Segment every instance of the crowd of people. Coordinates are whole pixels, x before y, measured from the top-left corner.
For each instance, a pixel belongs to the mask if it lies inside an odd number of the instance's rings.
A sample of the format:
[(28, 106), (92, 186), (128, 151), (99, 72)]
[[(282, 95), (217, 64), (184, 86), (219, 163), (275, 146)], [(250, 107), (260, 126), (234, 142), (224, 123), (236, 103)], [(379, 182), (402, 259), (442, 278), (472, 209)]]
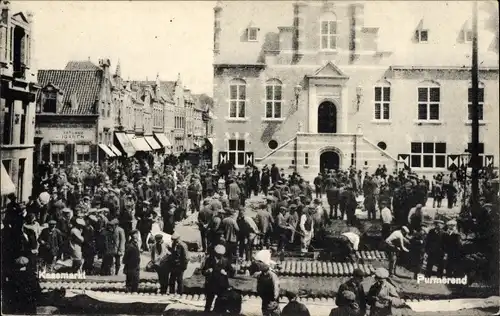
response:
[[(229, 288), (223, 279), (234, 274), (233, 265), (240, 260), (252, 260), (255, 245), (266, 249), (276, 242), (279, 253), (295, 249), (305, 252), (310, 251), (312, 242), (321, 241), (329, 224), (343, 219), (351, 229), (339, 236), (340, 248), (344, 249), (346, 257), (355, 260), (354, 252), (360, 247), (361, 233), (355, 228), (359, 223), (355, 210), (360, 207), (367, 213), (369, 220), (380, 220), (383, 240), (390, 259), (387, 277), (395, 275), (396, 261), (406, 251), (416, 276), (420, 271), (424, 253), (428, 254), (427, 274), (431, 274), (433, 265), (438, 266), (438, 274), (442, 274), (446, 261), (446, 274), (458, 275), (461, 236), (454, 221), (445, 224), (437, 219), (435, 229), (424, 230), (423, 217), (429, 195), (433, 196), (437, 208), (441, 207), (441, 197), (446, 196), (449, 208), (454, 206), (461, 188), (458, 173), (438, 174), (430, 181), (407, 170), (388, 174), (386, 166), (381, 166), (371, 175), (356, 169), (323, 171), (310, 183), (295, 172), (287, 175), (275, 165), (258, 168), (250, 165), (238, 174), (230, 164), (219, 165), (217, 169), (193, 168), (171, 155), (117, 160), (100, 165), (82, 164), (59, 168), (49, 164), (37, 167), (32, 197), (25, 204), (11, 193), (2, 221), (2, 240), (10, 240), (2, 245), (2, 260), (3, 280), (11, 280), (18, 271), (35, 272), (41, 270), (74, 272), (83, 271), (87, 274), (117, 275), (123, 266), (128, 291), (136, 292), (139, 284), (141, 252), (151, 252), (151, 259), (146, 268), (158, 272), (161, 293), (183, 293), (183, 274), (188, 266), (189, 249), (175, 230), (176, 223), (186, 218), (189, 213), (196, 213), (202, 249), (208, 256), (202, 270), (207, 279), (207, 307), (216, 295), (226, 299), (221, 293)], [(265, 201), (257, 204), (255, 212), (246, 207), (251, 197), (264, 194)], [(275, 277), (264, 268), (258, 283), (275, 282)], [(271, 304), (269, 286), (259, 288), (266, 306)], [(486, 181), (481, 192), (490, 192)], [(102, 259), (98, 270), (95, 259)], [(322, 205), (325, 194), (328, 206)], [(385, 279), (383, 271), (378, 279)], [(352, 296), (347, 292), (345, 300)]]

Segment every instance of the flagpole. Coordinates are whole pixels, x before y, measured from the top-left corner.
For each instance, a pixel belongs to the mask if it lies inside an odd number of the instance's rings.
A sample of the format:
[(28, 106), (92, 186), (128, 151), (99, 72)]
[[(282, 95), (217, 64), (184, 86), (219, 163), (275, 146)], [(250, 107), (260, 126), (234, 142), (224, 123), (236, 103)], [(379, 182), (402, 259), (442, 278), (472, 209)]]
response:
[(476, 214), (478, 208), (479, 188), (478, 184), (479, 178), (479, 131), (478, 94), (479, 90), (478, 81), (478, 24), (478, 5), (477, 1), (473, 1), (472, 24), (472, 30), (473, 34), (472, 43), (472, 66), (471, 70), (472, 92), (472, 109), (471, 139), (471, 165), (472, 169), (471, 180), (472, 181), (470, 205), (472, 214)]

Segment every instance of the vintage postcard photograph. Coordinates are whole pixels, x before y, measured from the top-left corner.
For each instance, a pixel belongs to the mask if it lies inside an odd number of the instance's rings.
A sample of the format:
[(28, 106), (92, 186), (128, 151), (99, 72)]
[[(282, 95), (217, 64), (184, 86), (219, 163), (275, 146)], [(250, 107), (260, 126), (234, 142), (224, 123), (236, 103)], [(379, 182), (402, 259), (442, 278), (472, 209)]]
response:
[(377, 0), (211, 1), (0, 1), (1, 315), (315, 316), (500, 316), (500, 204), (499, 3), (495, 1), (381, 1)]

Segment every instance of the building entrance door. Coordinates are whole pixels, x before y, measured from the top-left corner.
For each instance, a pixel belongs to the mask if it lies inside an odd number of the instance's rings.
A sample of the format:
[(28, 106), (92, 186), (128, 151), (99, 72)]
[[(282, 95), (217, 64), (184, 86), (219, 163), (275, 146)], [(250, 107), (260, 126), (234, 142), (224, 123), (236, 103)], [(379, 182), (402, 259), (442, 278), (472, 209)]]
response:
[(335, 104), (329, 101), (325, 101), (319, 105), (318, 110), (318, 133), (337, 133), (337, 110)]
[(320, 156), (320, 172), (322, 172), (328, 169), (329, 170), (338, 170), (340, 165), (340, 158), (338, 153), (334, 151), (325, 151), (327, 152), (323, 152)]

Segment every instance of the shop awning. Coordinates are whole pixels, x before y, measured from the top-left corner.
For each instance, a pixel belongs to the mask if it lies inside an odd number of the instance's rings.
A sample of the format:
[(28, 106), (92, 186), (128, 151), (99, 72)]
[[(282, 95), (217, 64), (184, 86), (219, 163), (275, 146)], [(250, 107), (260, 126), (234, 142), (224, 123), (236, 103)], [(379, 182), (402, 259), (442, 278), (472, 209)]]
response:
[(16, 189), (14, 184), (11, 179), (10, 176), (4, 166), (3, 163), (0, 163), (1, 167), (1, 195), (3, 196), (7, 195), (11, 193), (15, 193)]
[(161, 149), (162, 147), (155, 139), (153, 136), (146, 136), (144, 137), (146, 141), (153, 150)]
[(144, 137), (140, 136), (136, 136), (131, 134), (127, 134), (132, 144), (136, 151), (143, 151), (145, 152), (153, 150), (151, 148), (146, 141)]
[(116, 156), (122, 156), (122, 152), (114, 145), (109, 145), (108, 147), (114, 152)]
[(116, 155), (107, 145), (103, 144), (99, 144), (98, 146), (102, 149), (105, 154), (110, 157), (115, 157)]
[(172, 146), (172, 145), (166, 135), (162, 133), (156, 133), (154, 134), (156, 138), (162, 147), (171, 148)]
[(134, 155), (135, 155), (136, 150), (135, 149), (131, 142), (129, 137), (127, 137), (127, 134), (120, 132), (116, 132), (118, 133), (115, 133), (117, 139), (125, 154), (130, 157)]

